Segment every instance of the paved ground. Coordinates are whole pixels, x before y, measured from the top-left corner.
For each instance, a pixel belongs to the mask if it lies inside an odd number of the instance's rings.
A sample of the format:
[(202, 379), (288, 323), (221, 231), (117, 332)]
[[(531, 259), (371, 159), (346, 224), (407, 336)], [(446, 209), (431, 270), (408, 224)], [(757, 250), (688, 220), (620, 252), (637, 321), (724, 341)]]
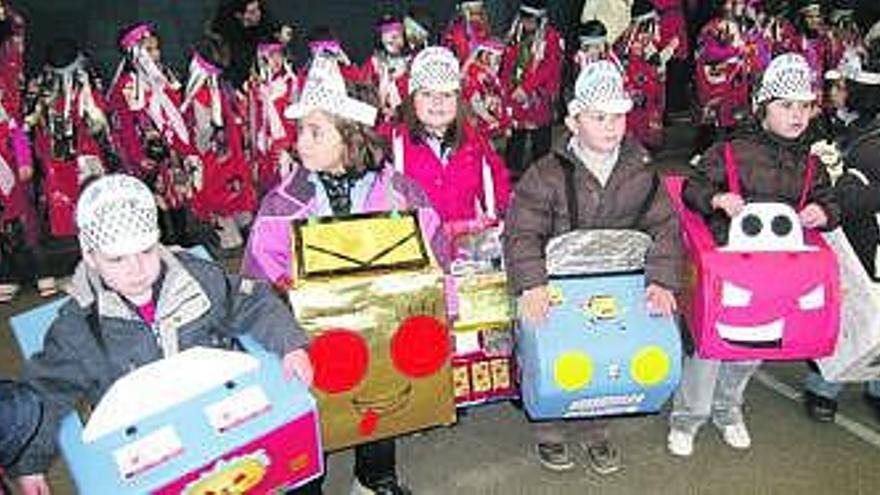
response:
[[(711, 426), (700, 432), (693, 458), (683, 460), (669, 456), (665, 450), (665, 415), (620, 419), (613, 422), (612, 431), (621, 448), (626, 469), (619, 473), (603, 479), (583, 468), (562, 474), (544, 472), (534, 460), (522, 412), (505, 403), (481, 407), (462, 417), (456, 426), (429, 431), (402, 439), (399, 443), (399, 464), (402, 475), (418, 494), (561, 494), (597, 491), (612, 494), (835, 494), (877, 494), (880, 490), (880, 422), (861, 400), (859, 386), (852, 385), (842, 397), (838, 424), (819, 425), (806, 418), (796, 396), (805, 366), (800, 363), (767, 364), (747, 391), (747, 416), (754, 440), (753, 449), (744, 453), (728, 449)], [(21, 362), (8, 334), (8, 317), (39, 302), (31, 291), (9, 306), (0, 306), (0, 376), (15, 375)], [(327, 494), (346, 494), (350, 486), (352, 457), (347, 451), (330, 456)], [(58, 494), (74, 493), (62, 466), (57, 466), (51, 474)], [(661, 156), (664, 167), (677, 167), (686, 155), (680, 146)], [(675, 144), (685, 143), (687, 135), (685, 128)]]

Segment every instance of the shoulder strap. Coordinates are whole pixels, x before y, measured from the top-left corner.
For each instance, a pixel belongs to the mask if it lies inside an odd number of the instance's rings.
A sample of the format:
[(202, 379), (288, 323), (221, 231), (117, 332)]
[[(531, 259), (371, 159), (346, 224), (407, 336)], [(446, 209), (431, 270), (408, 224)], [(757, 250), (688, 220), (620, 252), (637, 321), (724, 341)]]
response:
[(652, 175), (650, 188), (648, 194), (643, 202), (633, 223), (633, 227), (637, 227), (641, 223), (653, 204), (659, 189), (660, 179), (656, 172)]
[(728, 187), (729, 192), (742, 196), (738, 173), (738, 168), (734, 152), (732, 143), (728, 141), (724, 143), (723, 156)]
[(809, 194), (812, 189), (812, 183), (815, 172), (817, 159), (815, 155), (811, 154), (808, 154), (803, 187), (801, 193), (798, 204), (798, 212), (806, 206)]
[(560, 165), (563, 171), (565, 183), (565, 192), (567, 205), (567, 209), (569, 216), (569, 227), (570, 231), (576, 230), (579, 226), (579, 213), (576, 187), (574, 178), (575, 170), (574, 164), (564, 160), (560, 160)]

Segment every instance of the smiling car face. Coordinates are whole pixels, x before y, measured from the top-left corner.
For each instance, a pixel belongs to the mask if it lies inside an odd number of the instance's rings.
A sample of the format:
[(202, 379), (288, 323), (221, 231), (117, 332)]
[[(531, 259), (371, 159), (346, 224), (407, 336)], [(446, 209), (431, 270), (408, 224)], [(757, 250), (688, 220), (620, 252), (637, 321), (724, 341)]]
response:
[[(742, 261), (735, 270), (719, 267), (717, 292), (720, 309), (715, 325), (718, 335), (728, 343), (755, 348), (781, 348), (787, 329), (809, 328), (811, 318), (819, 322), (825, 310), (829, 290), (822, 270), (804, 269), (811, 262), (810, 253), (816, 251), (815, 247), (807, 245), (797, 215), (791, 207), (778, 203), (752, 203), (746, 205), (740, 215), (732, 219), (728, 244), (720, 251), (737, 254)], [(773, 274), (783, 275), (773, 279)]]

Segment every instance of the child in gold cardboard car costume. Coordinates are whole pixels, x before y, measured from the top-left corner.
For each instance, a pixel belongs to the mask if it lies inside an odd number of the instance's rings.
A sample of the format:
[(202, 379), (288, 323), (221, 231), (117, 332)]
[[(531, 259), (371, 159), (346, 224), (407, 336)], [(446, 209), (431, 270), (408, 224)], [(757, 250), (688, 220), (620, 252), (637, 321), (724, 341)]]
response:
[(448, 251), (439, 228), (439, 219), (420, 189), (385, 163), (386, 149), (368, 132), (378, 113), (374, 107), (349, 96), (336, 62), (318, 57), (313, 62), (300, 100), (285, 113), (299, 121), (298, 166), (264, 199), (249, 240), (242, 268), (245, 274), (273, 281), (280, 289), (289, 290), (291, 304), (304, 315), (304, 326), (313, 338), (309, 351), (317, 371), (315, 390), (321, 409), (324, 444), (328, 451), (355, 445), (355, 493), (410, 493), (397, 480), (394, 436), (432, 425), (453, 423), (454, 411), (449, 363), (450, 347), (445, 318), (442, 258)]

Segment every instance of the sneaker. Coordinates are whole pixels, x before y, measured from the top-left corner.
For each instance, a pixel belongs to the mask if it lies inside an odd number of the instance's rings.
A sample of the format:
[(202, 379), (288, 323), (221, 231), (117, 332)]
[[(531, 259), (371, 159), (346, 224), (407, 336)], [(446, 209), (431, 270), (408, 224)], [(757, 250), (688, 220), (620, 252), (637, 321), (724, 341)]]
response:
[(694, 434), (679, 429), (671, 428), (667, 437), (667, 447), (669, 452), (674, 455), (680, 457), (687, 457), (691, 456), (693, 452)]
[(725, 442), (732, 448), (742, 450), (750, 448), (751, 444), (751, 439), (748, 431), (744, 423), (740, 422), (732, 425), (728, 425), (721, 428), (722, 436)]
[(37, 288), (38, 292), (41, 297), (46, 298), (56, 295), (58, 291), (55, 279), (54, 277), (46, 277), (38, 279), (37, 284)]
[(568, 446), (564, 443), (537, 443), (536, 448), (539, 461), (543, 467), (551, 471), (559, 472), (572, 469), (575, 465), (570, 455)]
[(804, 406), (809, 417), (818, 422), (829, 423), (834, 421), (837, 409), (837, 401), (833, 399), (827, 398), (806, 390), (803, 395)]
[(11, 302), (19, 291), (21, 287), (17, 284), (9, 283), (0, 284), (0, 303), (7, 303)]
[(617, 448), (610, 441), (606, 440), (594, 445), (588, 445), (586, 448), (587, 457), (590, 468), (600, 475), (608, 475), (616, 472), (622, 469), (621, 457)]
[(411, 495), (412, 491), (407, 487), (403, 485), (395, 478), (387, 478), (376, 483), (374, 487), (370, 488), (361, 483), (356, 477), (352, 486), (351, 495)]

